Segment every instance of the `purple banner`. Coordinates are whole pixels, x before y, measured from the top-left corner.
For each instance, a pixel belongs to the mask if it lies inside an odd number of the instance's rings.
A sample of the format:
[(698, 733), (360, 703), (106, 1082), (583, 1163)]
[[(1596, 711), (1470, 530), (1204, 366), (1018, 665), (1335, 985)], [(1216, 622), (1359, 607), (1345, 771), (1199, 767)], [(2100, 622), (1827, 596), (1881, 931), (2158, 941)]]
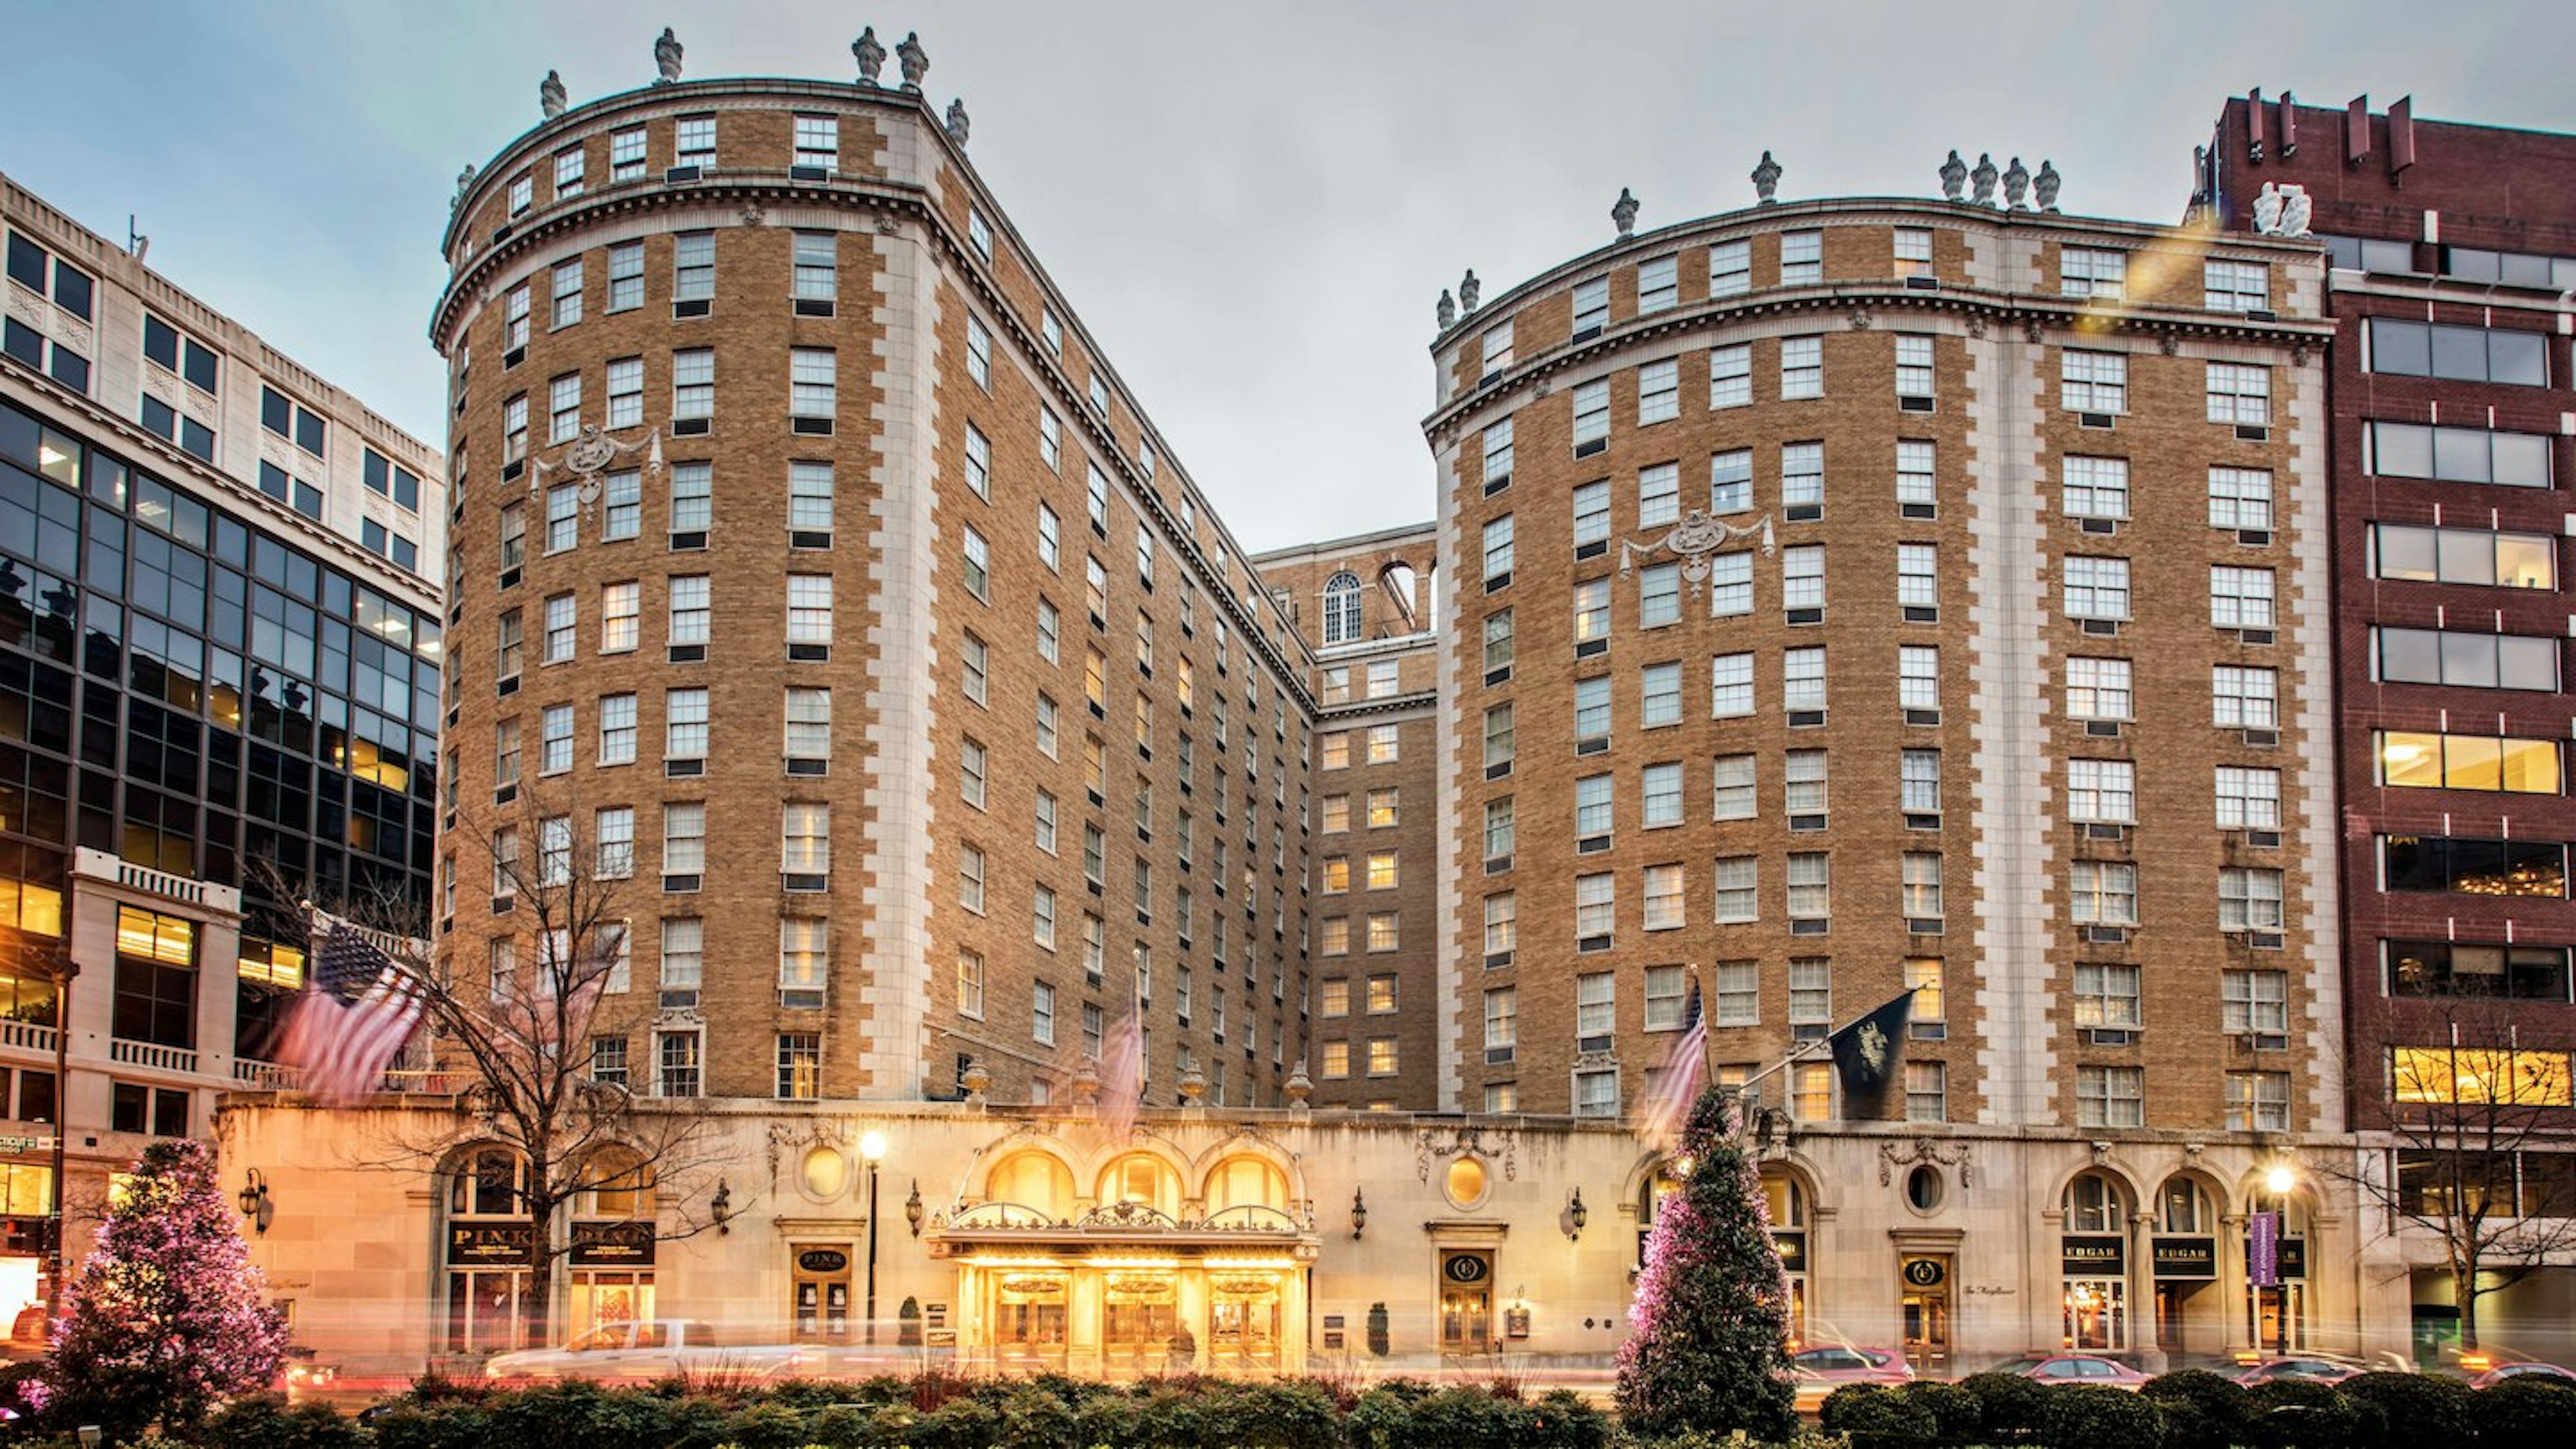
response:
[(2279, 1214), (2265, 1211), (2251, 1214), (2249, 1222), (2248, 1253), (2249, 1282), (2254, 1286), (2267, 1288), (2280, 1286), (2279, 1263)]

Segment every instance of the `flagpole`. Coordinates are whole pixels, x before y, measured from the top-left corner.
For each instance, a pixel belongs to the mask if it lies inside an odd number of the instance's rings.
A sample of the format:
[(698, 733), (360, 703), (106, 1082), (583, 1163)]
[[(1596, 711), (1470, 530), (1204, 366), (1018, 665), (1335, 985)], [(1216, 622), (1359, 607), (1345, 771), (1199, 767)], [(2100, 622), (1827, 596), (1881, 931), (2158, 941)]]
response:
[[(1731, 1092), (1738, 1095), (1755, 1084), (1800, 1061), (1813, 1058), (1821, 1053), (1829, 1057), (1833, 1040), (1890, 1004), (1885, 1002), (1828, 1031), (1823, 1038), (1797, 1043), (1788, 1055), (1730, 1088)], [(1901, 995), (1910, 997), (1922, 988), (1910, 986)]]

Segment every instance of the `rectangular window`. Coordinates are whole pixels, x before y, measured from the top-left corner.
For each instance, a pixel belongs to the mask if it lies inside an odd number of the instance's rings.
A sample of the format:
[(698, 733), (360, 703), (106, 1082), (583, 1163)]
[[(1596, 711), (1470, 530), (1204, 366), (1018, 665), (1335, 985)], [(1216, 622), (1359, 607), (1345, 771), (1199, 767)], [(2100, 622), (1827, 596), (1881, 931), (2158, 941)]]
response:
[(1713, 1025), (1722, 1027), (1758, 1025), (1760, 1021), (1759, 1000), (1759, 964), (1751, 961), (1716, 962), (1713, 973)]
[[(1515, 747), (1514, 706), (1506, 703), (1486, 708), (1484, 716), (1484, 758), (1488, 780), (1508, 773), (1514, 759)], [(1333, 768), (1328, 747), (1323, 763), (1325, 768)], [(1338, 736), (1326, 736), (1327, 747)]]
[(675, 151), (677, 165), (711, 167), (716, 162), (716, 118), (712, 116), (680, 117), (675, 126)]
[(613, 244), (608, 250), (607, 276), (608, 288), (605, 311), (616, 313), (640, 307), (644, 297), (644, 248), (641, 242)]
[(991, 367), (992, 339), (989, 329), (977, 318), (970, 315), (966, 320), (968, 371), (973, 380), (988, 392), (991, 388)]
[(2143, 1088), (2143, 1067), (2082, 1066), (2078, 1067), (2078, 1126), (2089, 1128), (2139, 1127), (2144, 1125)]
[(1749, 615), (1752, 611), (1752, 555), (1749, 551), (1713, 555), (1708, 559), (1709, 577), (1707, 582), (1711, 618)]
[(1911, 1013), (1914, 1021), (1922, 1023), (1939, 1023), (1945, 1019), (1944, 986), (1944, 963), (1939, 957), (1909, 957), (1903, 963), (1902, 984), (1915, 992)]
[[(1791, 513), (1794, 519), (1812, 519), (1820, 516), (1824, 501), (1825, 476), (1822, 443), (1785, 443), (1781, 450), (1781, 501), (1785, 508), (1807, 511)], [(1820, 559), (1821, 546), (1810, 546)]]
[(602, 585), (600, 652), (604, 654), (633, 651), (637, 646), (639, 631), (640, 585), (632, 581)]
[(1739, 240), (1713, 244), (1710, 250), (1710, 294), (1712, 298), (1743, 294), (1750, 290), (1750, 250), (1748, 241)]
[(2211, 423), (2258, 427), (2268, 426), (2270, 410), (2270, 371), (2268, 367), (2213, 362), (2207, 364), (2206, 395), (2207, 420)]
[(1938, 711), (1941, 707), (1939, 650), (1937, 646), (1905, 645), (1898, 648), (1898, 675), (1900, 708), (1909, 711)]
[(675, 646), (706, 645), (711, 637), (710, 577), (703, 575), (672, 576), (669, 581), (669, 642)]
[(2069, 896), (2071, 921), (2079, 925), (2131, 926), (2137, 924), (2137, 867), (2131, 863), (2077, 860), (2071, 863)]
[(1805, 957), (1790, 959), (1788, 1020), (1793, 1027), (1817, 1028), (1830, 1026), (1833, 1014), (1830, 961), (1826, 958)]
[(1484, 903), (1484, 949), (1488, 957), (1512, 951), (1516, 944), (1516, 898), (1513, 893), (1505, 892), (1486, 897)]
[(1813, 229), (1782, 232), (1780, 236), (1780, 286), (1810, 285), (1822, 282), (1821, 252), (1822, 248), (1822, 231)]
[[(582, 390), (581, 374), (573, 373), (553, 378), (549, 384), (549, 401), (550, 443), (559, 444), (569, 441), (579, 434)], [(569, 486), (561, 491), (571, 492)]]
[(2275, 627), (2274, 606), (2274, 578), (2271, 570), (2213, 566), (2210, 570), (2211, 621), (2214, 627), (2231, 628), (2271, 629)]
[(2276, 830), (2280, 828), (2280, 774), (2279, 770), (2221, 766), (2216, 769), (2216, 823), (2220, 829), (2255, 829)]
[(2227, 1074), (2227, 1129), (2233, 1131), (2287, 1132), (2290, 1128), (2290, 1075), (2285, 1072), (2251, 1071), (2232, 1071)]
[(2268, 265), (2264, 263), (2213, 258), (2204, 261), (2204, 309), (2214, 311), (2240, 312), (2270, 310)]
[(780, 920), (779, 1003), (782, 1007), (811, 1009), (822, 1007), (829, 975), (828, 922), (817, 918), (787, 917)]
[(1749, 450), (1734, 450), (1711, 455), (1711, 512), (1720, 514), (1749, 511), (1752, 507), (1751, 490), (1751, 454)]
[(2063, 561), (2065, 613), (2071, 619), (2126, 620), (2130, 615), (2129, 563), (2128, 559), (2069, 555)]
[(1507, 582), (1514, 565), (1513, 519), (1507, 514), (1487, 522), (1483, 528), (1483, 577), (1489, 588), (1496, 586), (1498, 580)]
[(2556, 692), (2559, 687), (2559, 644), (2555, 639), (2520, 635), (2421, 629), (2374, 628), (2375, 677), (2392, 682), (2445, 684), (2451, 686)]
[(1682, 688), (1681, 669), (1679, 663), (1662, 663), (1648, 666), (1640, 674), (1641, 707), (1640, 726), (1648, 729), (1681, 723), (1682, 715)]
[(2127, 459), (2070, 455), (2063, 460), (2062, 505), (2066, 517), (2085, 519), (2127, 519), (2130, 515), (2129, 467)]
[(704, 920), (696, 918), (667, 918), (661, 922), (660, 961), (658, 980), (659, 1005), (664, 1009), (684, 1009), (696, 1006), (703, 979)]
[(611, 181), (622, 181), (642, 178), (645, 170), (647, 133), (642, 127), (612, 132), (610, 138)]
[[(1937, 506), (1936, 457), (1934, 443), (1922, 441), (1899, 441), (1896, 446), (1896, 499), (1906, 509), (1926, 510)], [(1907, 512), (1907, 517), (1930, 516), (1926, 513)]]
[(1483, 465), (1483, 482), (1487, 493), (1497, 491), (1509, 482), (1512, 470), (1514, 428), (1512, 419), (1507, 417), (1485, 429), (1482, 435)]
[(664, 755), (665, 760), (700, 760), (706, 756), (709, 727), (709, 691), (704, 688), (666, 690), (666, 737)]
[(1717, 858), (1714, 867), (1714, 920), (1721, 925), (1749, 923), (1758, 920), (1759, 870), (1758, 856), (1740, 856)]
[(545, 600), (544, 614), (543, 662), (550, 664), (567, 661), (575, 657), (577, 644), (577, 610), (573, 597), (567, 593)]
[(552, 272), (551, 327), (558, 330), (574, 325), (582, 320), (584, 293), (584, 261), (580, 257), (556, 264)]
[(1940, 854), (1928, 852), (1906, 852), (1901, 857), (1901, 913), (1910, 920), (1939, 919), (1943, 914), (1943, 859)]
[(2554, 486), (2551, 463), (2551, 438), (2536, 434), (2492, 431), (2476, 428), (2373, 422), (2366, 424), (2369, 438), (2368, 466), (2373, 475), (2549, 489)]
[(1575, 924), (1578, 941), (1596, 940), (1606, 942), (1612, 934), (1616, 911), (1615, 878), (1607, 872), (1577, 876), (1576, 881), (1576, 901)]
[(1575, 585), (1572, 596), (1574, 635), (1577, 645), (1606, 641), (1609, 635), (1610, 581), (1605, 578), (1580, 582)]
[(2388, 891), (2460, 893), (2488, 897), (2567, 899), (2567, 846), (2555, 841), (2407, 835), (2383, 835), (2378, 838), (2381, 888)]
[(715, 289), (715, 237), (712, 231), (677, 232), (674, 241), (674, 268), (673, 297), (675, 302), (712, 302)]
[(1828, 757), (1826, 751), (1818, 749), (1788, 750), (1784, 760), (1784, 809), (1792, 818), (1791, 829), (1809, 828), (1822, 829), (1828, 809)]
[(1711, 381), (1709, 405), (1713, 410), (1746, 406), (1752, 403), (1751, 364), (1751, 348), (1749, 342), (1714, 347), (1710, 353)]
[(1677, 298), (1676, 274), (1678, 258), (1669, 256), (1641, 263), (1637, 271), (1637, 313), (1641, 316), (1669, 309), (1675, 305)]
[(798, 115), (794, 119), (793, 139), (795, 155), (793, 165), (829, 169), (837, 165), (839, 146), (839, 119), (833, 116)]
[(1941, 1122), (1946, 1120), (1946, 1064), (1935, 1061), (1907, 1061), (1904, 1080), (1906, 1120), (1913, 1122)]
[(1484, 991), (1484, 1041), (1487, 1065), (1507, 1064), (1513, 1060), (1517, 1038), (1517, 1012), (1516, 989), (1504, 987)]
[(1939, 601), (1937, 547), (1930, 544), (1900, 543), (1897, 547), (1897, 584), (1898, 602), (1909, 620), (1917, 617), (1913, 610), (1937, 611)]
[(2126, 392), (2126, 354), (2066, 348), (2061, 351), (2061, 406), (2072, 411), (2112, 414), (2124, 413)]
[(792, 574), (788, 577), (786, 638), (788, 643), (828, 646), (832, 639), (833, 579), (830, 575)]
[(1572, 493), (1572, 539), (1577, 548), (1606, 541), (1610, 533), (1609, 485), (1605, 479), (1576, 486)]
[(1827, 706), (1825, 660), (1825, 650), (1820, 647), (1785, 649), (1782, 654), (1783, 668), (1783, 708), (1792, 712), (1823, 711)]
[(1642, 426), (1673, 419), (1679, 416), (1678, 391), (1678, 362), (1668, 359), (1640, 366), (1637, 423)]
[(2125, 293), (2126, 252), (2089, 248), (2065, 247), (2060, 252), (2061, 293), (2069, 297), (2120, 301)]
[(2366, 318), (2366, 368), (2374, 373), (2539, 386), (2547, 383), (2546, 346), (2542, 333), (2423, 323), (2388, 317)]
[(1586, 456), (1605, 447), (1610, 425), (1609, 383), (1606, 379), (1576, 386), (1573, 396), (1573, 441), (1576, 457)]
[(1900, 809), (1909, 815), (1938, 815), (1941, 811), (1940, 755), (1938, 750), (1909, 750), (1900, 751)]
[(715, 358), (713, 349), (677, 350), (673, 355), (673, 396), (672, 415), (675, 420), (707, 420), (712, 418), (715, 375)]
[(2078, 758), (2067, 760), (2068, 800), (2068, 820), (2078, 822), (2135, 823), (2135, 763), (2130, 761)]
[(792, 258), (792, 297), (800, 301), (833, 302), (837, 295), (837, 237), (831, 232), (799, 232), (795, 234)]
[(1487, 331), (1482, 338), (1482, 364), (1479, 383), (1491, 379), (1511, 365), (1514, 353), (1514, 330), (1512, 321), (1507, 321)]
[(2505, 533), (2481, 529), (2373, 524), (2369, 565), (2372, 576), (2380, 578), (2546, 590), (2556, 590), (2556, 540), (2545, 534)]
[(2278, 727), (2277, 672), (2268, 668), (2213, 665), (2213, 724), (2222, 728), (2274, 729)]
[(2561, 759), (2557, 742), (2547, 739), (2382, 731), (2375, 738), (2379, 782), (2392, 787), (2460, 789), (2555, 795), (2562, 791)]
[(1899, 334), (1895, 339), (1895, 391), (1903, 399), (1931, 399), (1934, 394), (1934, 340), (1931, 336)]
[(1754, 654), (1748, 652), (1715, 656), (1712, 660), (1712, 718), (1742, 717), (1752, 715), (1755, 705), (1754, 672)]
[(1824, 394), (1820, 335), (1781, 338), (1781, 376), (1780, 397), (1784, 400), (1816, 398)]
[(2072, 720), (2126, 720), (2132, 717), (2131, 660), (2073, 657), (2067, 660), (2067, 715)]
[(1824, 852), (1793, 852), (1787, 858), (1787, 897), (1788, 915), (1794, 920), (1822, 920), (1830, 916), (1830, 855)]
[(1931, 276), (1933, 269), (1932, 232), (1925, 228), (1898, 227), (1893, 230), (1892, 246), (1896, 277)]
[(1576, 1008), (1576, 1031), (1579, 1041), (1600, 1041), (1605, 1049), (1615, 1030), (1616, 1006), (1616, 981), (1613, 972), (1584, 973), (1577, 977)]
[(2219, 914), (2221, 929), (2231, 931), (2279, 931), (2285, 928), (2283, 872), (2272, 869), (2229, 867), (2220, 871)]
[(1713, 818), (1718, 820), (1752, 819), (1755, 814), (1756, 772), (1753, 755), (1739, 754), (1715, 757), (1712, 774), (1714, 794)]
[(2134, 965), (2079, 962), (2074, 970), (2073, 1022), (2079, 1028), (2121, 1030), (2138, 1029), (2142, 1024), (2139, 994), (2141, 971)]
[(836, 414), (836, 353), (830, 349), (796, 348), (791, 350), (791, 416), (801, 420), (831, 420)]
[[(831, 693), (826, 688), (790, 687), (785, 691), (784, 726), (784, 751), (791, 773), (821, 773), (815, 768), (830, 759), (832, 733)], [(970, 792), (969, 798), (980, 802), (979, 787)], [(797, 769), (798, 761), (809, 766), (805, 769)]]
[(2272, 474), (2267, 470), (2212, 466), (2208, 473), (2208, 501), (2210, 526), (2223, 529), (2267, 530), (2272, 527)]
[(1577, 681), (1575, 688), (1575, 732), (1579, 753), (1588, 742), (1599, 741), (1605, 745), (1612, 728), (1612, 698), (1611, 681), (1605, 677)]
[(1598, 334), (1607, 323), (1609, 312), (1609, 293), (1608, 278), (1600, 277), (1578, 284), (1572, 293), (1572, 338), (1577, 342)]

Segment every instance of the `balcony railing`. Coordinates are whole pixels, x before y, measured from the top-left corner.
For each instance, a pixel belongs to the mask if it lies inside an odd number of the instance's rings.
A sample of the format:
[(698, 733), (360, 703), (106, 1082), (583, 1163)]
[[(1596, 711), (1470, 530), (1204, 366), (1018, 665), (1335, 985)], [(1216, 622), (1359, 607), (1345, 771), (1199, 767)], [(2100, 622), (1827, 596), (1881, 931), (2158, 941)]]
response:
[(193, 1050), (116, 1038), (111, 1040), (111, 1060), (119, 1064), (182, 1074), (195, 1074), (198, 1069), (198, 1054)]
[(0, 1046), (26, 1049), (51, 1053), (56, 1047), (56, 1028), (39, 1023), (10, 1019), (0, 1021)]

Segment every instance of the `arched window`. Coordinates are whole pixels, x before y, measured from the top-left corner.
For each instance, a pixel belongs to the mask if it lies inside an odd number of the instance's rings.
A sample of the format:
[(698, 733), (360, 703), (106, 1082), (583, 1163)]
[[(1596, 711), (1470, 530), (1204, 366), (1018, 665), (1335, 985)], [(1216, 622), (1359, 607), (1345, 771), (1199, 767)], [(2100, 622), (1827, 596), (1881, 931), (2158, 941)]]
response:
[(1345, 570), (1334, 574), (1326, 583), (1323, 593), (1323, 642), (1327, 645), (1358, 641), (1362, 633), (1362, 585), (1355, 573)]
[(1262, 1206), (1284, 1211), (1289, 1207), (1286, 1176), (1274, 1165), (1257, 1157), (1237, 1156), (1220, 1163), (1208, 1178), (1205, 1194), (1207, 1210), (1212, 1213), (1239, 1206)]
[(451, 1180), (450, 1213), (456, 1217), (512, 1217), (522, 1211), (523, 1180), (519, 1155), (505, 1148), (490, 1147), (474, 1152), (458, 1163)]
[(603, 1149), (585, 1168), (584, 1177), (591, 1183), (589, 1216), (605, 1219), (649, 1219), (653, 1214), (653, 1175), (649, 1164), (635, 1151), (621, 1146)]
[(1176, 1173), (1163, 1160), (1148, 1153), (1133, 1153), (1112, 1163), (1101, 1179), (1099, 1199), (1104, 1207), (1119, 1203), (1133, 1203), (1151, 1208), (1167, 1217), (1178, 1217), (1180, 1184)]
[(996, 1166), (988, 1181), (987, 1199), (1032, 1209), (1051, 1218), (1062, 1219), (1070, 1214), (1073, 1196), (1072, 1174), (1057, 1159), (1044, 1152), (1023, 1150)]
[(2196, 1180), (2179, 1173), (2167, 1179), (2157, 1193), (2157, 1232), (2170, 1234), (2191, 1235), (2214, 1233), (2216, 1229), (2216, 1220), (2208, 1193)]
[(2064, 1198), (2065, 1231), (2072, 1233), (2116, 1233), (2124, 1230), (2126, 1214), (2125, 1198), (2117, 1184), (2101, 1173), (2086, 1172), (2070, 1183)]

